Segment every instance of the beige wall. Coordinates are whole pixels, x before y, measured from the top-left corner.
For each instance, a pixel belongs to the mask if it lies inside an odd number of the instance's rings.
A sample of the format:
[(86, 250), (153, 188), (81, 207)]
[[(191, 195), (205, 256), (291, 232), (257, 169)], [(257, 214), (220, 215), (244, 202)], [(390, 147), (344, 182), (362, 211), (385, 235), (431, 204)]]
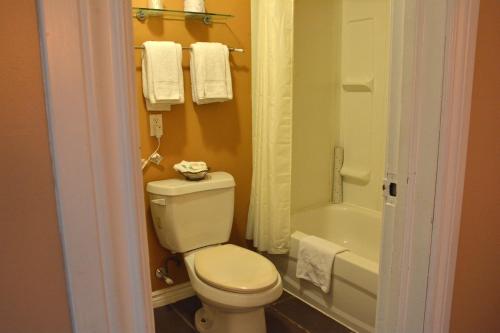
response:
[(37, 26), (36, 1), (2, 2), (2, 10), (9, 15), (0, 21), (0, 180), (0, 331), (12, 333), (60, 333), (71, 332), (70, 314), (68, 306), (60, 238), (57, 221), (53, 179), (47, 129)]
[(471, 121), (463, 207), (455, 285), (450, 333), (467, 333), (471, 332), (484, 333), (500, 332), (500, 160), (500, 65), (499, 61), (500, 47), (500, 2), (496, 0), (481, 0), (473, 93)]
[[(231, 53), (231, 62), (234, 97), (233, 101), (195, 107), (191, 99), (191, 85), (189, 73), (189, 53), (184, 51), (183, 65), (184, 69), (185, 104), (173, 106), (171, 112), (163, 112), (164, 135), (160, 152), (165, 157), (160, 167), (151, 164), (144, 173), (144, 182), (179, 176), (171, 167), (182, 159), (189, 160), (205, 160), (213, 171), (223, 170), (232, 174), (236, 180), (235, 216), (232, 233), (231, 242), (244, 245), (244, 239), (249, 201), (252, 167), (251, 140), (251, 81), (250, 0), (220, 0), (207, 2), (207, 11), (232, 14), (236, 17), (224, 23), (216, 23), (211, 26), (207, 26), (198, 21), (150, 19), (143, 24), (133, 19), (134, 43), (138, 45), (147, 40), (167, 40), (176, 41), (186, 46), (196, 41), (206, 41), (221, 42), (230, 46), (245, 48), (245, 53)], [(155, 149), (156, 139), (149, 136), (149, 128), (148, 113), (145, 109), (141, 83), (140, 51), (135, 52), (138, 114), (141, 136), (142, 156), (147, 157)], [(153, 229), (148, 202), (146, 202), (151, 273), (153, 290), (165, 288), (165, 283), (154, 276), (154, 270), (162, 265), (168, 252), (160, 246)], [(187, 281), (188, 277), (184, 267), (177, 268), (173, 263), (169, 267), (176, 283)], [(183, 9), (183, 0), (169, 0), (164, 2), (168, 8)], [(146, 6), (147, 0), (133, 0), (133, 6)]]
[(312, 2), (308, 0), (296, 0), (294, 4), (294, 48), (293, 115), (292, 174), (292, 182), (291, 199), (293, 212), (320, 205), (328, 204), (331, 200), (332, 182), (333, 148), (338, 141), (339, 123), (339, 94), (341, 22), (342, 18), (342, 1), (322, 0)]

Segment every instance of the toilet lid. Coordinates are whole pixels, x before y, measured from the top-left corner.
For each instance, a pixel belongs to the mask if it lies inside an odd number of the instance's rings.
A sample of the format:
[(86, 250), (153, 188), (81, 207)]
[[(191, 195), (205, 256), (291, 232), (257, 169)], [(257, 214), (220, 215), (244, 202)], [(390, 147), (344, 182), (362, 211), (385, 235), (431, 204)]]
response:
[(196, 253), (194, 260), (194, 265), (196, 273), (202, 281), (217, 288), (233, 292), (244, 293), (252, 293), (262, 291), (268, 289), (274, 285), (278, 278), (278, 273), (274, 265), (266, 258), (255, 252), (230, 244), (207, 248)]

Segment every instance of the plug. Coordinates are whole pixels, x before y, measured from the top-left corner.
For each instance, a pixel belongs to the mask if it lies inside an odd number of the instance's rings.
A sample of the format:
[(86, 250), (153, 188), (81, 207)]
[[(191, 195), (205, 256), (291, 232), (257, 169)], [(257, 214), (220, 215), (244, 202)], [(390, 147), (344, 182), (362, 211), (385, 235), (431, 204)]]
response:
[(149, 159), (151, 162), (157, 165), (161, 165), (160, 164), (163, 159), (163, 156), (162, 156), (158, 153), (156, 152), (152, 154)]

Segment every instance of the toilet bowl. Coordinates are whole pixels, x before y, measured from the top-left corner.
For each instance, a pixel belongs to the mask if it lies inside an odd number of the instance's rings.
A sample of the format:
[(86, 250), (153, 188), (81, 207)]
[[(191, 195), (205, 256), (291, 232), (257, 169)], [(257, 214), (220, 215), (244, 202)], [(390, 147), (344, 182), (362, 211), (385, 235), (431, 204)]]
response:
[[(234, 332), (249, 333), (266, 333), (264, 310), (264, 306), (278, 299), (282, 293), (282, 285), (281, 278), (276, 270), (274, 278), (268, 268), (272, 267), (275, 271), (274, 265), (261, 255), (233, 245), (227, 244), (202, 249), (185, 255), (184, 260), (193, 289), (202, 301), (203, 308), (198, 310), (195, 317), (196, 329), (202, 333), (230, 333)], [(223, 251), (235, 261), (227, 262), (227, 267), (223, 268), (225, 272), (218, 275), (216, 271), (221, 267), (213, 267), (211, 272), (209, 266), (215, 264), (224, 265), (224, 258)], [(246, 263), (248, 268), (242, 271), (239, 266), (230, 274), (226, 274), (233, 263), (241, 259), (240, 263)], [(213, 253), (200, 261), (198, 259), (211, 250), (217, 250), (218, 253)], [(244, 252), (244, 250), (256, 256), (250, 262)], [(208, 271), (200, 273), (199, 265), (205, 264)], [(212, 274), (209, 281), (202, 274)], [(216, 258), (220, 260), (214, 262)]]
[(170, 179), (148, 183), (147, 187), (155, 231), (162, 246), (174, 253), (183, 253), (186, 266), (192, 287), (201, 300), (203, 307), (196, 312), (195, 320), (197, 330), (201, 333), (266, 333), (264, 306), (279, 298), (282, 292), (282, 281), (277, 269), (268, 259), (257, 253), (232, 244), (225, 244), (229, 239), (234, 214), (234, 179), (230, 174), (223, 172), (208, 173), (206, 179), (195, 182), (177, 179)]

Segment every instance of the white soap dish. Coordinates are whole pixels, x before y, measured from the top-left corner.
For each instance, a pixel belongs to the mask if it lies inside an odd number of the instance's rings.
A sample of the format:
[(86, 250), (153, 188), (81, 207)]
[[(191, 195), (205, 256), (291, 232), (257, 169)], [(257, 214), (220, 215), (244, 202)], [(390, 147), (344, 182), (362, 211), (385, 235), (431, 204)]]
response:
[(204, 179), (208, 172), (209, 168), (206, 163), (202, 161), (196, 162), (189, 162), (184, 160), (174, 165), (174, 169), (183, 175), (187, 180), (191, 180), (195, 181)]
[(208, 172), (208, 170), (202, 170), (204, 171), (194, 172), (188, 172), (190, 171), (181, 172), (179, 171), (186, 179), (192, 181), (196, 181), (203, 180), (206, 176)]

